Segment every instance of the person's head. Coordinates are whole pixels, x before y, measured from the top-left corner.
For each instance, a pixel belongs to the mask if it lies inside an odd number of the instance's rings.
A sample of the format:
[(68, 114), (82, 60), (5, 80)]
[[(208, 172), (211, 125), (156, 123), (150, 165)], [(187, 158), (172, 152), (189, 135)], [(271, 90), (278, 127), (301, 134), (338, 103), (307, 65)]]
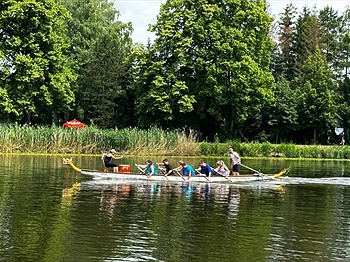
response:
[(205, 166), (206, 164), (203, 159), (199, 159), (201, 160), (199, 162), (200, 166)]
[(146, 164), (150, 166), (151, 164), (152, 166), (152, 161), (148, 159), (145, 161)]
[(185, 165), (186, 167), (186, 163), (184, 161), (180, 160), (179, 162), (180, 166), (184, 167)]
[(232, 147), (230, 147), (229, 150), (230, 153), (233, 153), (234, 152)]
[(110, 153), (114, 155), (115, 153), (116, 155), (116, 150), (115, 149), (111, 149), (110, 152)]
[(219, 160), (217, 163), (217, 166), (223, 166), (224, 164), (223, 160)]
[(169, 164), (169, 163), (168, 159), (163, 159), (162, 163), (163, 161), (163, 164)]

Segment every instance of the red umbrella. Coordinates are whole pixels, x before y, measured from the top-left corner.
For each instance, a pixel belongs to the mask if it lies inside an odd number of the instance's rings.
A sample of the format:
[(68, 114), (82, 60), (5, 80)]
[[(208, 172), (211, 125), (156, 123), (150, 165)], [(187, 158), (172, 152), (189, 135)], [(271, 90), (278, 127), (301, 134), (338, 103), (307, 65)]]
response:
[(74, 127), (72, 128), (77, 128), (79, 130), (82, 128), (86, 127), (86, 125), (78, 120), (74, 119), (72, 120), (67, 122), (63, 124), (64, 127), (69, 128)]

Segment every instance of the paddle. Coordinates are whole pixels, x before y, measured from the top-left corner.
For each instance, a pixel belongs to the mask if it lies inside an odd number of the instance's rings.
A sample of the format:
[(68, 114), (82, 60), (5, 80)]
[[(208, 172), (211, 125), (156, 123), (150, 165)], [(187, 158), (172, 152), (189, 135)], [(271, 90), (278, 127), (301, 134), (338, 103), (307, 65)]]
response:
[(173, 168), (173, 172), (177, 174), (179, 176), (185, 181), (187, 180), (181, 175), (181, 174), (178, 170), (174, 169)]
[(143, 169), (137, 164), (134, 165), (140, 170), (141, 174), (146, 175), (149, 179), (150, 177), (150, 175), (146, 173), (146, 169)]
[(157, 163), (156, 163), (158, 167), (158, 168), (162, 174), (164, 177), (165, 175), (166, 180), (168, 180), (168, 178), (166, 174), (166, 169), (160, 166), (163, 164)]
[(250, 169), (250, 170), (255, 172), (259, 175), (265, 176), (264, 175), (264, 174), (259, 171), (256, 170), (252, 168), (242, 164), (239, 164), (242, 166), (248, 169)]
[[(196, 169), (196, 171), (195, 169), (196, 173), (202, 176), (203, 174), (201, 173), (199, 173), (201, 172)], [(211, 182), (208, 177), (204, 174), (204, 178), (205, 177), (208, 182)]]
[(212, 170), (215, 175), (216, 175), (226, 178), (227, 181), (232, 182), (232, 180), (227, 176), (225, 176), (216, 171), (213, 167)]
[[(275, 178), (278, 178), (283, 175), (289, 171), (289, 168), (285, 168), (287, 169), (284, 169), (278, 173), (272, 176)], [(265, 174), (261, 173), (261, 172), (254, 169), (245, 165), (242, 164), (240, 165), (255, 172), (259, 174), (257, 175), (266, 176)]]
[(164, 176), (166, 176), (166, 172), (165, 168), (161, 166), (163, 164), (161, 163), (156, 163), (158, 167), (158, 168)]

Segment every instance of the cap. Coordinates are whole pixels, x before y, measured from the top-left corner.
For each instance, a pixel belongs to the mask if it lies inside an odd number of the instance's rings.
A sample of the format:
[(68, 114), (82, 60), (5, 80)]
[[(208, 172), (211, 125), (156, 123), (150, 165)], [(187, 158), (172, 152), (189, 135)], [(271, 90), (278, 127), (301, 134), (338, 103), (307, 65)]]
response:
[(116, 150), (115, 149), (111, 149), (110, 152), (112, 153), (116, 153)]

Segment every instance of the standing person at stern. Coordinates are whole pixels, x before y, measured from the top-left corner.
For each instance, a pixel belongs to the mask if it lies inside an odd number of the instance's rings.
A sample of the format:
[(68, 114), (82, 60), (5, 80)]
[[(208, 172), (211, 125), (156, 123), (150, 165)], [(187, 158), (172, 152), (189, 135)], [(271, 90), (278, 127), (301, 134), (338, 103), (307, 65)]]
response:
[(230, 146), (229, 150), (231, 161), (231, 167), (233, 176), (238, 176), (241, 174), (239, 174), (241, 166), (241, 159), (238, 153), (235, 151)]

